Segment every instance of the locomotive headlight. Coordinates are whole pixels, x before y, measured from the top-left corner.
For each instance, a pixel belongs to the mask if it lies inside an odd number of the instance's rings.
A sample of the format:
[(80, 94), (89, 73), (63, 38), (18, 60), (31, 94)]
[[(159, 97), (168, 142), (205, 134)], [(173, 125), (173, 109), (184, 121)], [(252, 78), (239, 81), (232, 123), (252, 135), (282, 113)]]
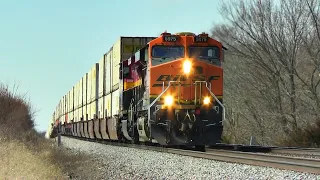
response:
[(189, 74), (191, 70), (191, 66), (192, 66), (190, 61), (189, 60), (185, 60), (183, 64), (183, 69), (184, 73)]
[(210, 98), (209, 97), (205, 97), (203, 101), (203, 104), (208, 105), (210, 102)]
[(165, 97), (164, 102), (166, 106), (171, 106), (173, 104), (173, 100), (174, 101), (172, 96), (170, 95), (169, 95)]

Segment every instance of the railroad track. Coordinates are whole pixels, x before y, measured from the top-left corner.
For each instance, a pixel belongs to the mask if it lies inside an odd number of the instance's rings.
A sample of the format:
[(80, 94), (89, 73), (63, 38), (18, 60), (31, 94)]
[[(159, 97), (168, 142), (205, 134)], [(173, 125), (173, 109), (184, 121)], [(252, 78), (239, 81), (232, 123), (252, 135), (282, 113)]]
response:
[[(171, 148), (167, 148), (154, 146), (140, 145), (111, 142), (92, 140), (88, 140), (91, 141), (101, 143), (108, 145), (120, 146), (125, 147), (142, 149), (147, 150), (170, 153), (180, 155), (206, 159), (222, 161), (227, 162), (244, 164), (260, 166), (276, 168), (281, 169), (312, 173), (316, 174), (320, 174), (320, 159), (316, 159), (296, 157), (285, 156), (277, 155), (262, 153), (242, 152), (229, 150), (216, 150), (209, 148), (206, 149), (206, 152), (202, 152), (190, 150), (184, 150)], [(84, 139), (80, 138), (75, 138), (78, 139)]]
[(275, 155), (267, 154), (261, 154), (245, 152), (241, 152), (221, 150), (213, 150), (211, 149), (206, 152), (193, 152), (191, 153), (187, 151), (181, 150), (171, 150), (170, 148), (169, 152), (172, 152), (176, 154), (186, 155), (190, 156), (222, 161), (245, 164), (261, 166), (277, 168), (281, 169), (292, 170), (302, 172), (307, 172), (311, 173), (320, 174), (320, 159), (316, 159), (292, 157)]
[(316, 157), (320, 158), (320, 149), (318, 148), (304, 148), (306, 149), (302, 148), (275, 148), (271, 150), (272, 153), (279, 154), (297, 155), (308, 156), (318, 156)]

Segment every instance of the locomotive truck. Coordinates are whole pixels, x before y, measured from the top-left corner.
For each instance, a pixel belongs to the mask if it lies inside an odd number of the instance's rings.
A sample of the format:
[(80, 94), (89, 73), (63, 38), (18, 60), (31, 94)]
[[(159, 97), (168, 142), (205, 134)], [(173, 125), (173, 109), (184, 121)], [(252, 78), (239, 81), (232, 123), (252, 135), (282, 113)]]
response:
[(165, 146), (177, 145), (202, 147), (206, 145), (213, 145), (220, 142), (223, 129), (223, 121), (225, 117), (225, 108), (223, 104), (223, 69), (222, 65), (225, 47), (221, 43), (210, 37), (206, 33), (196, 34), (188, 32), (184, 32), (173, 34), (165, 32), (158, 37), (121, 37), (101, 59), (98, 63), (94, 64), (90, 71), (83, 76), (60, 101), (53, 114), (47, 136), (56, 137), (58, 128), (63, 135), (80, 137), (90, 139), (96, 139), (134, 143), (146, 143), (159, 144)]

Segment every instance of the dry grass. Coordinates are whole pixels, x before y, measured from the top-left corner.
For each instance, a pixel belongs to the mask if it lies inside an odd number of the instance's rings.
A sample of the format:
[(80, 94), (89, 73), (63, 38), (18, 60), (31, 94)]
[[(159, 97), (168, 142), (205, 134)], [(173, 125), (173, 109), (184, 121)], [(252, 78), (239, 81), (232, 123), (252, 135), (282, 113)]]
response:
[(34, 130), (34, 123), (33, 119), (34, 113), (30, 105), (26, 99), (26, 95), (16, 95), (17, 88), (15, 87), (9, 92), (9, 88), (0, 84), (0, 162), (0, 175), (1, 179), (67, 179), (74, 174), (79, 174), (78, 171), (82, 171), (81, 174), (88, 175), (88, 172), (78, 164), (89, 162), (91, 158), (88, 156), (80, 153), (76, 154), (70, 152), (65, 149), (59, 148), (57, 146), (53, 141), (45, 139), (44, 136)]
[(0, 141), (0, 159), (2, 163), (0, 167), (0, 177), (7, 179), (63, 179), (63, 174), (60, 167), (57, 168), (56, 164), (51, 164), (51, 155), (52, 151), (48, 150), (49, 151), (43, 151), (35, 153), (31, 150), (27, 148), (25, 144), (17, 141)]

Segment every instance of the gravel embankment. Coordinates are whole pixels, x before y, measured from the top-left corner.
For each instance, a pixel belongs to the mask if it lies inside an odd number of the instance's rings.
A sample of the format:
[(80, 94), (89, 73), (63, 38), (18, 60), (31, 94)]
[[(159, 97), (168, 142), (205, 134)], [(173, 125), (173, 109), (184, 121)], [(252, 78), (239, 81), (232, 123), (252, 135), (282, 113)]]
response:
[(92, 166), (87, 168), (93, 169), (92, 174), (90, 179), (171, 179), (252, 179), (320, 179), (319, 175), (282, 170), (270, 168), (222, 162), (204, 159), (183, 156), (166, 153), (124, 147), (112, 146), (64, 137), (62, 137), (63, 146), (70, 149), (75, 152), (79, 151), (92, 154), (94, 159)]

